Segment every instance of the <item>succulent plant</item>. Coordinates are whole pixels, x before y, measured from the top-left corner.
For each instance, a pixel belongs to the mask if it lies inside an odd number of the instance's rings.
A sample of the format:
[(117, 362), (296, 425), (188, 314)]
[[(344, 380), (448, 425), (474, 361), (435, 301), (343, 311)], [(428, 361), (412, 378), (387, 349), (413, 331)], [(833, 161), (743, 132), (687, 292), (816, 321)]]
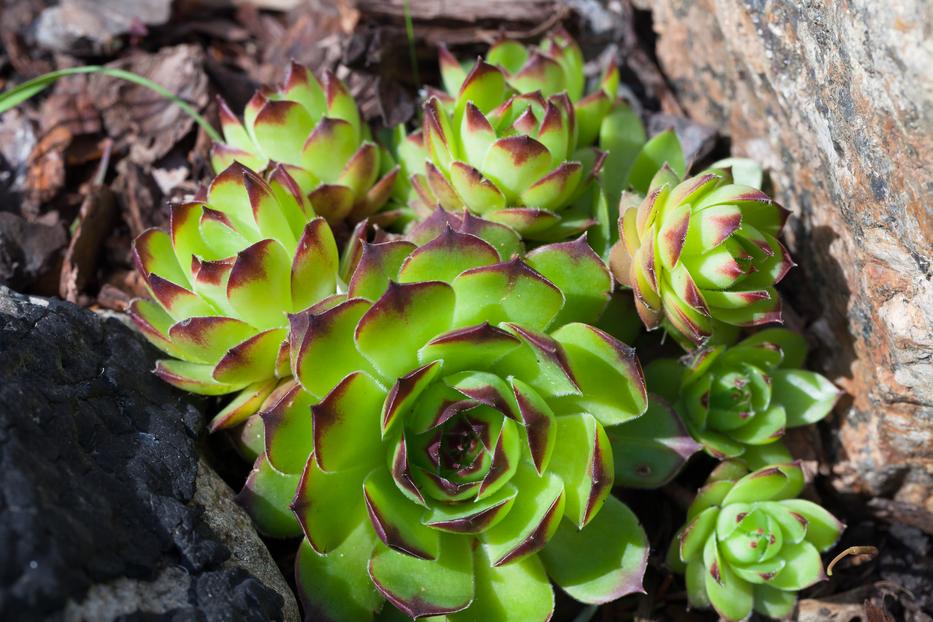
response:
[(703, 444), (707, 452), (718, 458), (736, 458), (747, 454), (757, 466), (759, 448), (777, 442), (787, 429), (814, 423), (824, 418), (832, 409), (841, 393), (829, 380), (817, 373), (801, 369), (806, 353), (806, 344), (802, 337), (786, 329), (773, 328), (761, 331), (733, 346), (712, 346), (685, 356), (683, 361), (664, 359), (652, 361), (646, 370), (649, 388), (663, 395), (676, 405), (693, 437)]
[(640, 367), (632, 349), (585, 322), (598, 318), (609, 297), (612, 277), (583, 239), (540, 247), (521, 259), (515, 253), (521, 242), (512, 230), (465, 213), (461, 216), (438, 210), (411, 233), (420, 245), (408, 241), (356, 242), (347, 259), (352, 268), (346, 293), (332, 296), (290, 318), (290, 360), (295, 382), (281, 390), (275, 405), (262, 413), (265, 446), (240, 497), (260, 529), (271, 536), (305, 535), (296, 560), (297, 582), (310, 619), (370, 620), (386, 601), (410, 618), (447, 615), (449, 620), (548, 620), (555, 602), (548, 577), (579, 601), (600, 603), (641, 589), (648, 544), (634, 514), (610, 494), (614, 474), (613, 453), (606, 429), (635, 419), (648, 407)]
[(668, 564), (685, 575), (689, 604), (701, 608), (712, 606), (721, 617), (729, 621), (745, 620), (753, 611), (774, 618), (789, 616), (795, 606), (798, 591), (823, 580), (825, 576), (820, 553), (829, 550), (837, 541), (845, 526), (823, 508), (812, 502), (796, 498), (805, 484), (800, 466), (794, 463), (766, 467), (750, 473), (739, 463), (724, 462), (714, 471), (688, 510), (686, 524), (679, 532), (668, 553)]
[(478, 63), (465, 81), (451, 115), (435, 96), (429, 99), (424, 109), (423, 142), (428, 156), (422, 173), (413, 174), (412, 183), (423, 204), (430, 207), (439, 204), (452, 212), (465, 208), (488, 219), (511, 226), (525, 238), (544, 241), (565, 239), (578, 234), (593, 225), (589, 204), (575, 210), (570, 209), (589, 189), (600, 168), (604, 154), (593, 147), (575, 151), (576, 125), (573, 108), (566, 93), (545, 98), (539, 92), (506, 96), (507, 85), (501, 71), (485, 63)]
[(164, 380), (189, 392), (213, 395), (241, 392), (219, 415), (214, 425), (233, 425), (255, 412), (280, 379), (289, 376), (287, 341), (288, 313), (300, 311), (336, 292), (338, 255), (332, 232), (324, 220), (316, 216), (306, 198), (282, 167), (275, 167), (267, 181), (239, 164), (233, 164), (218, 175), (201, 198), (172, 207), (169, 232), (151, 228), (135, 239), (133, 258), (153, 298), (133, 300), (129, 316), (148, 340), (173, 358), (158, 361), (155, 372)]
[(614, 62), (608, 65), (601, 78), (598, 88), (585, 95), (584, 57), (577, 43), (562, 27), (549, 33), (537, 47), (530, 47), (513, 40), (503, 39), (491, 46), (484, 60), (461, 64), (443, 45), (439, 49), (440, 70), (447, 97), (454, 101), (463, 97), (465, 84), (469, 83), (470, 75), (483, 65), (493, 66), (501, 72), (511, 93), (520, 94), (540, 93), (544, 98), (565, 93), (573, 104), (576, 121), (576, 147), (591, 146), (597, 139), (602, 121), (612, 109), (620, 81), (619, 71)]
[(616, 280), (633, 289), (639, 314), (646, 328), (653, 330), (661, 325), (687, 349), (704, 344), (720, 326), (755, 326), (781, 320), (781, 301), (774, 287), (794, 264), (785, 247), (776, 239), (789, 213), (759, 189), (733, 183), (728, 169), (713, 169), (683, 181), (665, 165), (653, 178), (647, 198), (623, 196), (622, 214), (618, 221), (620, 240), (612, 249), (610, 265)]
[(252, 97), (244, 109), (242, 123), (222, 99), (219, 106), (221, 123), (225, 142), (213, 145), (212, 160), (215, 171), (223, 170), (235, 161), (257, 171), (263, 171), (272, 163), (280, 163), (294, 179), (303, 193), (307, 195), (316, 213), (333, 223), (346, 219), (359, 220), (374, 213), (384, 206), (390, 197), (398, 170), (391, 158), (372, 141), (368, 127), (363, 123), (356, 103), (345, 85), (330, 72), (326, 72), (320, 82), (305, 66), (292, 62), (284, 83), (277, 89), (263, 88)]

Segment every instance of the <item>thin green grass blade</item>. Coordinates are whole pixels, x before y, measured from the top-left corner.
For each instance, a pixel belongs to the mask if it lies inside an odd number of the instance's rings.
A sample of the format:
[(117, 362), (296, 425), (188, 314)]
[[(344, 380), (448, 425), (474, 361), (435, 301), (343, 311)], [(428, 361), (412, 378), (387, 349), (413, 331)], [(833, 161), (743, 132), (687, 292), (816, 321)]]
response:
[(419, 74), (415, 43), (415, 39), (413, 23), (410, 7), (410, 0), (405, 0), (403, 5), (406, 34), (408, 42), (410, 61), (416, 84), (421, 84)]
[(145, 87), (170, 100), (180, 108), (190, 117), (216, 142), (223, 142), (222, 138), (215, 128), (190, 105), (182, 99), (164, 87), (144, 77), (129, 71), (113, 68), (92, 65), (64, 69), (47, 73), (22, 83), (0, 94), (0, 114), (16, 106), (40, 93), (59, 79), (70, 75), (97, 73), (124, 80)]

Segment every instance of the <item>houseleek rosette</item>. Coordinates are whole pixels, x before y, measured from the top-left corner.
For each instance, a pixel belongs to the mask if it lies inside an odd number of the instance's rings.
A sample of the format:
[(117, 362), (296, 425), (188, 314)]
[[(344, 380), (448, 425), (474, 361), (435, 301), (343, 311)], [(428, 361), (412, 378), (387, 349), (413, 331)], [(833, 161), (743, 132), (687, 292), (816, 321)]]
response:
[(797, 592), (824, 579), (825, 575), (820, 553), (829, 550), (837, 541), (845, 526), (823, 508), (812, 502), (796, 498), (805, 484), (802, 472), (797, 463), (766, 467), (750, 473), (738, 463), (725, 462), (715, 470), (688, 510), (686, 525), (680, 530), (668, 554), (668, 564), (685, 575), (689, 604), (702, 609), (712, 606), (721, 617), (729, 621), (745, 620), (753, 611), (775, 619), (791, 615), (797, 599)]
[(291, 317), (290, 361), (296, 383), (263, 416), (264, 448), (240, 497), (260, 531), (273, 536), (305, 535), (295, 562), (299, 587), (310, 620), (370, 620), (382, 608), (414, 618), (447, 615), (449, 620), (548, 620), (555, 604), (549, 578), (578, 600), (599, 604), (639, 590), (648, 554), (645, 536), (631, 510), (610, 495), (614, 472), (613, 453), (606, 429), (634, 420), (648, 407), (641, 371), (633, 350), (587, 323), (600, 315), (612, 289), (609, 271), (583, 240), (544, 246), (519, 259), (511, 254), (520, 240), (504, 226), (481, 222), (468, 213), (446, 225), (440, 211), (415, 232), (427, 240), (419, 246), (407, 241), (359, 242), (348, 290)]
[[(757, 466), (763, 447), (777, 442), (789, 428), (812, 424), (822, 419), (830, 412), (841, 392), (821, 374), (801, 369), (806, 353), (806, 344), (802, 337), (786, 329), (775, 328), (762, 331), (731, 347), (713, 346), (687, 356), (684, 362), (668, 359), (654, 360), (646, 370), (649, 388), (667, 397), (682, 415), (692, 436), (702, 443), (708, 453), (719, 458), (745, 457)], [(780, 444), (765, 451), (787, 457)]]
[(781, 320), (781, 302), (774, 287), (794, 264), (785, 248), (777, 239), (788, 212), (757, 188), (733, 183), (728, 170), (711, 170), (683, 181), (666, 166), (655, 175), (646, 198), (629, 202), (625, 197), (619, 224), (620, 241), (612, 248), (610, 263), (615, 279), (633, 290), (639, 315), (649, 331), (662, 326), (687, 347), (700, 345), (709, 339), (718, 325), (754, 326)]
[(430, 208), (438, 204), (453, 212), (465, 208), (488, 219), (512, 226), (527, 239), (553, 241), (575, 236), (593, 224), (591, 203), (577, 206), (578, 200), (587, 203), (585, 195), (600, 169), (605, 154), (591, 147), (576, 149), (579, 129), (573, 105), (566, 93), (544, 96), (540, 91), (512, 94), (501, 70), (485, 62), (478, 62), (464, 80), (454, 102), (446, 107), (434, 96), (425, 103), (422, 133), (425, 160), (422, 172), (414, 172), (411, 182), (423, 205)]
[(242, 123), (224, 102), (220, 101), (220, 118), (225, 142), (213, 145), (212, 162), (217, 172), (236, 161), (256, 171), (263, 171), (273, 162), (282, 164), (309, 199), (316, 213), (333, 223), (346, 219), (359, 220), (381, 209), (391, 195), (397, 169), (389, 156), (372, 141), (368, 127), (363, 123), (356, 103), (344, 84), (328, 71), (320, 82), (306, 67), (293, 63), (284, 82), (278, 89), (263, 88), (254, 95), (245, 106)]
[(538, 46), (530, 47), (513, 40), (503, 39), (491, 46), (483, 61), (461, 63), (443, 45), (439, 50), (440, 69), (447, 96), (454, 101), (462, 96), (464, 84), (477, 66), (483, 63), (493, 66), (500, 70), (510, 91), (519, 94), (539, 93), (545, 97), (566, 93), (573, 105), (576, 121), (576, 147), (591, 146), (597, 139), (602, 122), (612, 109), (620, 81), (618, 67), (611, 62), (602, 75), (598, 88), (585, 94), (584, 57), (576, 41), (563, 29), (556, 29), (547, 35)]
[(215, 178), (204, 196), (172, 207), (169, 231), (150, 229), (141, 234), (134, 243), (133, 258), (153, 298), (133, 300), (129, 316), (147, 339), (173, 358), (158, 361), (155, 372), (168, 383), (197, 394), (214, 395), (241, 392), (214, 422), (232, 424), (252, 414), (272, 391), (279, 379), (289, 375), (287, 343), (288, 313), (302, 310), (336, 292), (338, 260), (337, 249), (331, 230), (322, 218), (316, 217), (306, 198), (282, 167), (274, 168), (268, 181), (236, 163)]

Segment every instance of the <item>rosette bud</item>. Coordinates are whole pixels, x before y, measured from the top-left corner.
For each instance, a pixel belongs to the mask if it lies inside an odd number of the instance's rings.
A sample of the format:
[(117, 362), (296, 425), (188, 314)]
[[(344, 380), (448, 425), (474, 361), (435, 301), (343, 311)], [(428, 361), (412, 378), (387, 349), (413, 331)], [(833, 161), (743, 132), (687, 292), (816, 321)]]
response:
[(272, 172), (268, 182), (239, 164), (233, 164), (216, 177), (203, 197), (172, 207), (169, 231), (148, 229), (135, 240), (133, 254), (137, 269), (143, 277), (153, 298), (133, 300), (129, 315), (148, 340), (174, 358), (158, 361), (155, 373), (169, 383), (193, 393), (216, 395), (242, 392), (218, 417), (218, 422), (236, 423), (253, 413), (276, 385), (277, 379), (289, 376), (287, 342), (288, 313), (301, 311), (336, 291), (338, 251), (328, 224), (315, 214), (295, 183), (280, 166)]
[(685, 346), (699, 346), (709, 339), (717, 325), (752, 326), (781, 321), (781, 302), (774, 287), (794, 265), (787, 250), (777, 239), (789, 212), (758, 189), (733, 183), (726, 170), (712, 170), (682, 181), (665, 165), (653, 178), (648, 195), (642, 200), (623, 195), (618, 224), (620, 240), (611, 250), (610, 265), (617, 280), (634, 291), (637, 309), (646, 328), (652, 330), (662, 325)]
[[(778, 441), (787, 429), (814, 423), (822, 419), (830, 412), (841, 393), (829, 380), (817, 373), (801, 369), (806, 352), (806, 344), (802, 337), (785, 329), (775, 328), (762, 331), (731, 347), (713, 346), (686, 356), (683, 361), (664, 359), (653, 361), (646, 370), (649, 386), (669, 399), (683, 417), (692, 436), (703, 444), (709, 454), (720, 459), (742, 457), (757, 465), (760, 448)], [(786, 453), (779, 447), (768, 451)]]
[(353, 267), (346, 291), (290, 317), (290, 363), (297, 385), (262, 415), (265, 447), (240, 497), (260, 530), (275, 536), (305, 535), (296, 560), (299, 588), (309, 619), (370, 620), (380, 608), (392, 606), (410, 618), (447, 615), (449, 620), (550, 620), (555, 601), (549, 578), (578, 600), (599, 604), (639, 590), (648, 555), (645, 535), (630, 509), (610, 495), (615, 467), (607, 429), (636, 419), (648, 408), (642, 374), (633, 350), (590, 324), (606, 306), (612, 286), (608, 270), (583, 239), (543, 246), (519, 258), (520, 239), (505, 226), (439, 210), (411, 232), (419, 244), (399, 239), (373, 243), (357, 239), (347, 261)]
[(792, 614), (797, 598), (797, 592), (824, 579), (825, 575), (820, 553), (829, 550), (837, 541), (845, 526), (826, 510), (812, 502), (796, 498), (805, 484), (803, 474), (798, 464), (785, 464), (766, 467), (750, 473), (739, 464), (726, 462), (715, 470), (688, 510), (686, 525), (680, 529), (668, 553), (668, 564), (685, 575), (689, 604), (702, 609), (712, 606), (721, 617), (730, 622), (746, 619), (753, 611), (772, 618), (782, 618)]
[(604, 154), (592, 148), (575, 150), (577, 129), (573, 108), (566, 94), (545, 97), (539, 92), (506, 96), (507, 86), (501, 71), (483, 62), (476, 65), (464, 82), (450, 114), (435, 96), (424, 105), (423, 144), (428, 156), (422, 173), (413, 175), (412, 183), (423, 204), (429, 207), (439, 204), (452, 212), (465, 208), (488, 219), (512, 226), (525, 238), (546, 241), (564, 239), (580, 233), (593, 224), (587, 210), (569, 210), (584, 194), (600, 170)]
[(544, 97), (565, 93), (573, 104), (576, 120), (576, 147), (591, 146), (596, 140), (602, 121), (613, 107), (620, 80), (618, 67), (611, 62), (602, 75), (598, 88), (585, 95), (584, 57), (577, 42), (561, 27), (547, 35), (538, 46), (530, 47), (513, 40), (500, 40), (489, 49), (484, 60), (479, 60), (473, 63), (461, 63), (443, 45), (439, 51), (439, 61), (444, 86), (448, 96), (454, 99), (459, 98), (470, 75), (481, 64), (488, 64), (500, 70), (511, 92), (522, 94), (540, 93)]
[(304, 66), (293, 63), (284, 82), (278, 89), (264, 88), (257, 92), (246, 105), (242, 121), (220, 100), (220, 118), (225, 142), (213, 145), (212, 160), (215, 171), (220, 171), (236, 161), (256, 171), (263, 171), (273, 162), (281, 164), (294, 179), (303, 193), (307, 195), (316, 213), (333, 223), (347, 218), (359, 220), (378, 211), (391, 196), (397, 170), (390, 157), (371, 140), (369, 129), (362, 121), (356, 102), (345, 85), (330, 72), (325, 73), (321, 82)]

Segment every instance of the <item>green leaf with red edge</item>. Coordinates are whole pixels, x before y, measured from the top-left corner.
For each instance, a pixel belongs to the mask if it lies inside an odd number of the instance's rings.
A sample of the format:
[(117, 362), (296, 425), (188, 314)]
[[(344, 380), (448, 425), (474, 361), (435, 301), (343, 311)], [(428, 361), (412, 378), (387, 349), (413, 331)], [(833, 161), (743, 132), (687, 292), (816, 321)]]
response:
[(389, 281), (397, 279), (400, 268), (407, 257), (417, 248), (410, 242), (399, 240), (385, 242), (372, 244), (367, 242), (362, 242), (362, 253), (348, 285), (348, 296), (365, 298), (373, 302), (384, 294), (388, 287)]
[(221, 395), (238, 391), (244, 388), (249, 383), (235, 384), (229, 384), (218, 382), (212, 377), (214, 366), (172, 359), (157, 360), (154, 372), (160, 379), (184, 391), (201, 395)]
[(780, 467), (774, 466), (757, 470), (743, 477), (734, 484), (729, 492), (721, 501), (724, 506), (732, 503), (768, 501), (779, 498), (789, 485), (788, 476)]
[[(297, 237), (292, 228), (291, 222), (301, 217), (297, 204), (293, 201), (280, 202), (268, 184), (259, 175), (247, 174), (244, 177), (244, 185), (248, 195), (253, 217), (262, 236), (274, 239), (282, 245), (290, 255), (295, 252), (297, 244)], [(293, 214), (288, 213), (289, 207)]]
[(702, 553), (709, 537), (715, 537), (714, 533), (721, 510), (718, 506), (712, 506), (704, 509), (694, 516), (680, 531), (676, 540), (676, 548), (680, 561), (688, 563), (702, 558)]
[(440, 281), (408, 284), (391, 283), (386, 291), (361, 318), (355, 333), (355, 341), (359, 350), (385, 379), (392, 381), (418, 367), (417, 351), (427, 342), (450, 328), (453, 318), (455, 299), (454, 289)]
[(187, 274), (189, 266), (180, 266), (174, 252), (170, 236), (162, 230), (151, 228), (140, 234), (134, 241), (132, 250), (134, 263), (137, 270), (148, 284), (150, 276), (155, 274), (168, 281), (182, 287), (187, 287), (189, 283)]
[(536, 556), (530, 556), (503, 566), (494, 567), (485, 548), (477, 545), (474, 549), (475, 597), (469, 608), (448, 616), (449, 622), (474, 622), (480, 620), (495, 620), (499, 622), (548, 622), (554, 610), (554, 593), (542, 564)]
[(548, 210), (559, 210), (568, 206), (571, 198), (578, 188), (583, 177), (583, 166), (578, 162), (571, 161), (561, 163), (558, 167), (536, 181), (521, 193), (520, 198), (521, 204), (530, 207)]
[(421, 518), (424, 508), (410, 501), (398, 488), (390, 473), (384, 466), (380, 465), (368, 474), (363, 484), (363, 495), (370, 520), (377, 535), (385, 545), (397, 551), (426, 560), (434, 560), (438, 557), (440, 544), (438, 531), (421, 523)]
[(208, 427), (210, 432), (231, 428), (242, 423), (248, 418), (256, 413), (265, 400), (275, 388), (279, 381), (275, 378), (257, 382), (247, 387), (242, 391), (220, 411), (212, 419)]
[(329, 622), (371, 622), (374, 613), (385, 601), (369, 579), (367, 569), (370, 553), (377, 540), (366, 518), (354, 526), (350, 535), (340, 547), (325, 555), (316, 554), (306, 540), (301, 542), (295, 562), (296, 583), (307, 619)]
[(332, 472), (322, 471), (312, 456), (307, 461), (291, 506), (311, 547), (319, 554), (326, 554), (340, 549), (362, 522), (370, 527), (362, 492), (363, 481), (371, 469), (368, 465)]
[(485, 177), (491, 179), (504, 193), (509, 204), (514, 204), (522, 192), (548, 173), (551, 163), (551, 155), (545, 146), (536, 140), (526, 135), (517, 135), (499, 139), (490, 146), (479, 168)]
[(601, 330), (585, 324), (573, 323), (561, 327), (551, 335), (562, 347), (582, 394), (566, 397), (561, 402), (566, 411), (589, 412), (605, 425), (620, 424), (640, 416), (646, 410), (648, 403), (643, 374), (634, 350)]
[(517, 324), (501, 324), (502, 328), (520, 338), (522, 345), (511, 352), (494, 366), (494, 370), (504, 377), (513, 376), (527, 383), (547, 398), (571, 395), (579, 395), (581, 391), (572, 373), (566, 353), (558, 342), (546, 334), (529, 330)]
[(264, 455), (259, 456), (243, 488), (237, 496), (237, 501), (246, 509), (258, 531), (265, 535), (276, 538), (288, 538), (301, 534), (301, 529), (290, 508), (300, 479), (300, 475), (280, 473), (272, 466)]
[(587, 413), (557, 416), (557, 441), (552, 457), (549, 470), (563, 480), (566, 499), (565, 517), (582, 529), (597, 514), (610, 493), (614, 478), (614, 467), (612, 449), (605, 431), (597, 419)]
[(274, 240), (268, 239), (256, 243), (241, 252), (237, 257), (227, 283), (227, 297), (233, 307), (245, 321), (260, 329), (284, 327), (287, 323), (286, 312), (291, 309), (291, 287), (290, 283), (291, 259), (282, 246)]
[(475, 236), (458, 232), (448, 227), (438, 237), (413, 251), (402, 264), (398, 278), (399, 282), (406, 283), (425, 281), (443, 281), (449, 283), (459, 274), (469, 269), (499, 263), (499, 254), (492, 246)]
[[(564, 305), (564, 297), (557, 287), (516, 257), (508, 262), (471, 269), (454, 278), (452, 285), (456, 294), (456, 307), (454, 319), (455, 326), (467, 326), (486, 321), (492, 324), (507, 321), (514, 322), (533, 330), (545, 330)], [(529, 299), (536, 302), (532, 305), (528, 304)]]
[(339, 260), (336, 242), (329, 227), (323, 218), (318, 217), (308, 222), (298, 243), (296, 252), (291, 265), (292, 310), (297, 311), (307, 308), (336, 291), (337, 272)]
[(511, 377), (509, 381), (512, 389), (518, 415), (525, 428), (525, 438), (533, 464), (539, 474), (543, 473), (547, 468), (554, 450), (557, 436), (557, 423), (553, 412), (543, 397), (529, 385), (517, 378)]
[(675, 410), (655, 396), (650, 396), (647, 410), (641, 417), (617, 426), (611, 426), (606, 430), (613, 448), (615, 467), (615, 485), (639, 488), (659, 488), (675, 477), (686, 462), (701, 447), (692, 438)]
[(716, 540), (712, 538), (707, 541), (707, 550), (712, 552), (708, 555), (704, 553), (705, 574), (703, 578), (708, 598), (717, 613), (729, 622), (737, 622), (748, 617), (753, 607), (753, 586), (735, 575), (730, 566), (721, 559), (716, 548)]
[(425, 365), (400, 378), (395, 382), (383, 404), (380, 421), (383, 438), (390, 433), (398, 422), (402, 420), (410, 412), (426, 389), (430, 386), (443, 368), (443, 361), (437, 360)]
[(445, 384), (454, 389), (464, 396), (495, 409), (505, 416), (514, 419), (519, 420), (518, 408), (510, 387), (499, 376), (487, 372), (471, 371), (465, 371), (446, 375), (444, 379)]
[(368, 464), (374, 467), (383, 460), (379, 419), (386, 392), (370, 375), (363, 372), (354, 372), (345, 378), (318, 404), (312, 407), (314, 446), (314, 456), (319, 466), (326, 471), (335, 471), (356, 466)]
[(592, 145), (598, 136), (601, 124), (611, 109), (613, 103), (603, 91), (596, 91), (579, 100), (574, 106), (578, 135), (577, 144), (581, 146)]
[(819, 552), (815, 546), (806, 540), (796, 544), (786, 542), (782, 545), (779, 555), (785, 562), (784, 568), (773, 578), (767, 583), (771, 586), (786, 591), (797, 591), (811, 586), (826, 578)]
[(515, 255), (523, 254), (524, 249), (520, 235), (510, 227), (474, 216), (468, 211), (464, 211), (459, 229), (461, 232), (477, 236), (496, 248), (502, 261), (507, 261)]
[(786, 499), (778, 503), (789, 510), (801, 516), (807, 521), (806, 540), (811, 543), (820, 551), (825, 551), (835, 545), (846, 526), (825, 509), (813, 502), (801, 499)]
[(804, 367), (808, 348), (806, 340), (800, 334), (784, 328), (770, 328), (759, 331), (748, 337), (738, 344), (742, 346), (764, 344), (770, 344), (779, 347), (783, 356), (779, 366), (783, 369), (798, 369)]
[(477, 502), (490, 497), (503, 487), (514, 475), (518, 469), (522, 455), (522, 442), (520, 426), (514, 419), (504, 418), (493, 450), (492, 462), (476, 495)]
[(503, 566), (529, 556), (541, 550), (552, 537), (564, 515), (565, 499), (563, 481), (554, 474), (546, 472), (539, 476), (531, 464), (522, 462), (510, 483), (519, 491), (509, 512), (500, 522), (483, 532), (480, 537), (493, 566)]
[(482, 499), (467, 503), (453, 504), (433, 503), (421, 518), (421, 522), (431, 528), (452, 533), (473, 534), (480, 533), (494, 526), (506, 517), (511, 509), (518, 491), (515, 487), (507, 483), (496, 492)]
[(481, 60), (475, 63), (461, 84), (457, 94), (457, 108), (460, 112), (469, 100), (482, 112), (488, 112), (503, 101), (506, 95), (507, 87), (504, 75), (499, 69)]
[(452, 161), (450, 169), (450, 185), (467, 208), (474, 212), (481, 214), (506, 207), (506, 198), (496, 185), (480, 173), (475, 167), (460, 161)]
[(353, 336), (359, 321), (371, 306), (367, 300), (353, 298), (319, 313), (314, 309), (290, 317), (289, 340), (292, 372), (306, 390), (314, 396), (322, 397), (347, 375), (357, 370), (371, 371), (371, 367), (353, 345)]
[(286, 337), (286, 329), (271, 329), (257, 334), (230, 349), (220, 360), (214, 368), (213, 377), (218, 382), (230, 384), (246, 384), (269, 378), (275, 374), (277, 357), (281, 346)]
[(377, 180), (379, 172), (379, 151), (377, 146), (369, 141), (364, 141), (346, 164), (335, 183), (348, 187), (357, 199), (362, 199)]
[(248, 324), (234, 318), (218, 316), (188, 318), (172, 325), (168, 332), (168, 336), (177, 348), (185, 353), (185, 359), (195, 362), (214, 364), (226, 354), (230, 349), (255, 335), (257, 331)]
[(261, 414), (264, 426), (265, 455), (271, 466), (282, 473), (301, 474), (304, 469), (313, 448), (311, 405), (315, 400), (296, 383), (292, 381), (289, 389), (275, 405)]
[(356, 132), (352, 125), (344, 120), (327, 117), (322, 117), (311, 133), (301, 135), (306, 137), (300, 149), (301, 158), (298, 164), (304, 169), (312, 172), (322, 183), (333, 183), (338, 179), (346, 164), (359, 147), (356, 136)]
[(439, 537), (440, 546), (438, 559), (432, 561), (419, 559), (391, 549), (380, 542), (376, 546), (369, 564), (369, 574), (377, 589), (394, 605), (407, 615), (413, 618), (447, 614), (462, 610), (470, 605), (474, 597), (474, 571), (470, 536), (443, 534)]
[(128, 314), (136, 327), (148, 341), (171, 356), (185, 360), (190, 360), (190, 355), (177, 345), (168, 336), (169, 331), (175, 321), (161, 306), (149, 299), (136, 298), (131, 301), (128, 310)]
[(572, 597), (582, 603), (602, 604), (632, 593), (643, 593), (643, 577), (646, 569), (649, 549), (647, 537), (634, 513), (625, 504), (611, 496), (597, 516), (581, 530), (569, 521), (563, 521), (553, 538), (539, 555), (551, 579)]
[(253, 124), (253, 134), (259, 147), (269, 159), (289, 164), (301, 164), (300, 156), (305, 139), (315, 127), (315, 122), (308, 111), (300, 104), (295, 101), (268, 101), (259, 112)]
[(605, 264), (593, 251), (587, 243), (585, 237), (581, 237), (574, 241), (542, 246), (528, 253), (526, 260), (528, 264), (559, 288), (565, 297), (565, 303), (554, 322), (559, 325), (572, 321), (593, 322), (599, 318), (608, 303), (613, 285), (612, 278)]
[(527, 239), (532, 239), (550, 232), (561, 223), (561, 216), (552, 211), (538, 208), (511, 207), (504, 209), (490, 211), (483, 216), (489, 220), (510, 227)]
[(418, 360), (422, 365), (432, 361), (443, 361), (446, 373), (471, 369), (482, 369), (493, 365), (520, 345), (520, 341), (506, 331), (483, 322), (482, 324), (455, 329), (439, 335), (418, 350)]

